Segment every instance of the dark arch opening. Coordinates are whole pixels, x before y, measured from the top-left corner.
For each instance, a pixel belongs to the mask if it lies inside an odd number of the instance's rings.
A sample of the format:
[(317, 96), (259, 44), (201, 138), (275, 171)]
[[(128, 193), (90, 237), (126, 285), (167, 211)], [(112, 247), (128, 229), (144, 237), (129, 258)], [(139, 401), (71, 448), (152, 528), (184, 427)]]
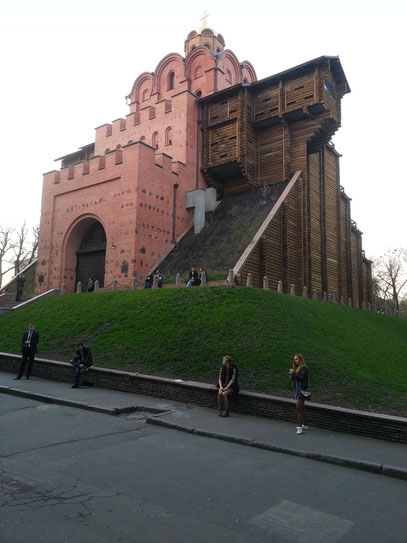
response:
[(80, 281), (82, 285), (82, 291), (86, 293), (89, 277), (94, 281), (98, 280), (100, 288), (104, 286), (105, 265), (106, 247), (106, 235), (103, 227), (99, 222), (95, 222), (85, 231), (80, 242), (79, 248), (76, 252), (77, 261), (76, 270), (76, 286)]

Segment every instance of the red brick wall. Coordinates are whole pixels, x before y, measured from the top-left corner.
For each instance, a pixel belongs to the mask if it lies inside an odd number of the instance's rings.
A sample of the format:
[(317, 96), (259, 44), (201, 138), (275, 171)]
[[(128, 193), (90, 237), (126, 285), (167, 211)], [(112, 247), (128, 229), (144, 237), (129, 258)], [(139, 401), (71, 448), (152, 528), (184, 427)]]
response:
[[(209, 37), (211, 45), (223, 48), (223, 41), (207, 28), (201, 34), (191, 33), (198, 46), (189, 52), (186, 59), (172, 52), (159, 62), (154, 74), (145, 72), (137, 78), (128, 97), (130, 113), (124, 117), (96, 128), (94, 158), (44, 175), (36, 283), (37, 294), (66, 283), (67, 292), (74, 292), (76, 276), (76, 252), (87, 229), (96, 221), (101, 222), (106, 234), (106, 255), (105, 286), (111, 284), (115, 275), (121, 284), (130, 283), (132, 271), (143, 277), (172, 247), (174, 184), (178, 184), (175, 238), (185, 232), (191, 221), (191, 212), (185, 209), (185, 193), (196, 188), (206, 188), (206, 182), (197, 165), (200, 158), (202, 144), (198, 132), (198, 103), (194, 93), (199, 89), (203, 97), (215, 91), (215, 70), (219, 89), (241, 82), (240, 64), (232, 51), (225, 51), (221, 61), (215, 58), (203, 44)], [(225, 78), (226, 65), (234, 74), (229, 82)], [(170, 89), (168, 75), (174, 71), (174, 86)], [(128, 264), (128, 273), (122, 273), (123, 264)], [(169, 128), (171, 132), (171, 142), (165, 135)], [(255, 78), (255, 71), (248, 73), (251, 80)], [(145, 144), (137, 143), (141, 138)]]
[[(75, 289), (76, 251), (87, 228), (95, 221), (99, 221), (106, 230), (106, 258), (105, 285), (111, 284), (114, 276), (129, 282), (133, 271), (139, 276), (147, 273), (159, 257), (167, 252), (171, 245), (172, 229), (173, 184), (180, 183), (176, 224), (176, 237), (184, 232), (189, 224), (189, 213), (184, 206), (186, 190), (190, 190), (185, 181), (185, 167), (178, 164), (173, 165), (171, 157), (157, 154), (154, 149), (139, 142), (125, 147), (119, 152), (110, 153), (102, 157), (95, 157), (89, 161), (89, 173), (83, 175), (84, 163), (75, 165), (73, 177), (68, 179), (68, 167), (61, 171), (59, 182), (55, 183), (56, 173), (52, 172), (44, 176), (42, 214), (40, 226), (41, 232), (38, 252), (37, 283), (37, 293), (59, 287), (64, 282), (69, 293)], [(127, 278), (121, 271), (124, 262), (128, 263)], [(149, 246), (141, 259), (140, 248)], [(39, 278), (42, 274), (44, 281), (39, 285)], [(172, 173), (177, 166), (178, 174)]]

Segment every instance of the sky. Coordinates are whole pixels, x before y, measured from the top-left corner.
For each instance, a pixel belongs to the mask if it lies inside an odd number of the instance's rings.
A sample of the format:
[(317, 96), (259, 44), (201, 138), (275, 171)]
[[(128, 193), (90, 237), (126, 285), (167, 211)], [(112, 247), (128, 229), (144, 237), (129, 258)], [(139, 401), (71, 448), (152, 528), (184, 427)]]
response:
[(234, 51), (240, 61), (249, 60), (261, 79), (324, 55), (339, 56), (352, 92), (342, 99), (342, 126), (332, 140), (341, 155), (341, 184), (350, 198), (352, 218), (363, 233), (363, 248), (368, 258), (378, 257), (390, 248), (407, 247), (404, 219), (407, 193), (407, 170), (402, 162), (406, 152), (407, 108), (405, 104), (407, 87), (405, 23), (407, 19), (407, 2), (403, 0), (343, 0), (336, 2), (325, 0), (251, 0), (208, 0), (204, 3), (185, 1), (83, 0), (21, 0), (0, 4), (0, 47), (1, 53), (0, 118), (3, 126), (0, 132), (1, 160), (0, 224), (18, 227), (25, 221), (30, 227), (39, 224), (41, 206), (42, 174), (60, 167), (55, 159), (94, 141), (94, 128), (126, 115), (129, 111), (124, 98), (130, 91), (137, 76), (144, 71), (153, 72), (161, 58), (173, 51), (183, 55), (184, 40), (190, 31), (199, 28), (204, 10), (210, 13), (206, 25), (222, 35), (228, 48)]

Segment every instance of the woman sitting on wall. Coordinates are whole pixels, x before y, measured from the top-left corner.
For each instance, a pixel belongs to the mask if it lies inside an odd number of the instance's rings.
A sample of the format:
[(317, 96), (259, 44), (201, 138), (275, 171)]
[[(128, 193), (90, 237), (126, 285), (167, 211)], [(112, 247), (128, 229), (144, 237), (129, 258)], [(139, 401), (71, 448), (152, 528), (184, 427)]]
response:
[(230, 356), (224, 356), (222, 362), (222, 366), (220, 370), (217, 387), (219, 388), (218, 397), (219, 416), (225, 417), (229, 416), (229, 397), (232, 393), (236, 393), (239, 391), (238, 380), (238, 371), (236, 365), (232, 364)]

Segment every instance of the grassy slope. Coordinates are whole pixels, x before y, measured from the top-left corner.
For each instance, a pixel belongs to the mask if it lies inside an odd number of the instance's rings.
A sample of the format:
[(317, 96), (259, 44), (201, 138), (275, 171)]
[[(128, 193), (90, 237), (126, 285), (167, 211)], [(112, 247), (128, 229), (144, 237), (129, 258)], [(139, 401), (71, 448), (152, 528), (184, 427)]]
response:
[(91, 345), (97, 365), (177, 378), (198, 380), (214, 383), (222, 355), (229, 354), (239, 366), (241, 388), (291, 396), (291, 384), (287, 377), (293, 354), (299, 352), (304, 355), (310, 370), (310, 384), (314, 401), (407, 415), (407, 320), (395, 318), (256, 289), (216, 288), (186, 288), (59, 296), (42, 301), (0, 318), (0, 351), (18, 352), (20, 337), (29, 321), (34, 321), (40, 334), (40, 356), (68, 360), (77, 339), (84, 339)]

